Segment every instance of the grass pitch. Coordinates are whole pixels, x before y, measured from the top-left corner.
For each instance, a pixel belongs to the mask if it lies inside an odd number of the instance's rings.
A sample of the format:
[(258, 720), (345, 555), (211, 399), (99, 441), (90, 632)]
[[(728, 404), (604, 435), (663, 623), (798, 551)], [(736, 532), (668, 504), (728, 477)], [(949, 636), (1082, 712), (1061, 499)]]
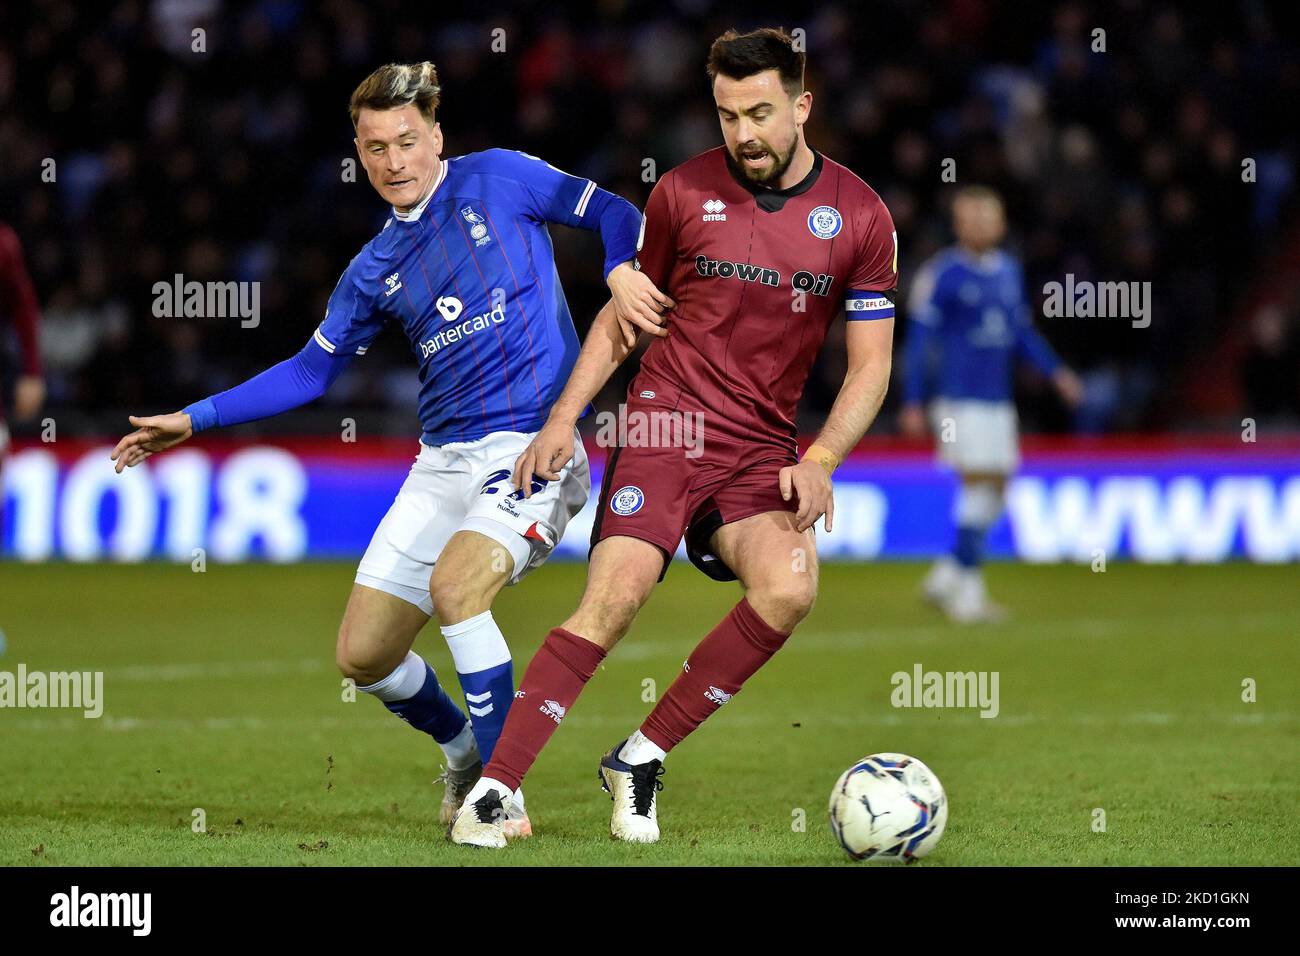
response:
[[(948, 832), (924, 866), (988, 864), (1294, 864), (1300, 861), (1300, 607), (1294, 567), (1156, 567), (1113, 564), (1104, 575), (1076, 566), (993, 566), (989, 586), (1014, 612), (1006, 624), (967, 629), (949, 626), (914, 598), (919, 565), (826, 566), (818, 607), (777, 657), (729, 704), (670, 756), (661, 803), (662, 842), (630, 847), (608, 839), (609, 802), (595, 780), (599, 754), (636, 727), (698, 640), (736, 600), (739, 593), (679, 563), (565, 720), (525, 785), (538, 836), (501, 852), (475, 851), (448, 844), (436, 819), (438, 755), (428, 738), (404, 726), (370, 698), (345, 703), (333, 660), (334, 637), (353, 574), (352, 565), (214, 566), (157, 565), (0, 567), (0, 625), (8, 641), (0, 670), (103, 670), (105, 709), (97, 721), (68, 710), (0, 710), (0, 865), (606, 865), (849, 865), (825, 823), (827, 799), (836, 776), (860, 755), (901, 750), (926, 760), (946, 786), (950, 802)], [(515, 651), (517, 677), (550, 626), (566, 617), (580, 594), (585, 567), (553, 563), (503, 595), (495, 612)], [(924, 670), (1000, 672), (1000, 713), (982, 720), (975, 710), (893, 708), (891, 674)], [(455, 691), (455, 671), (435, 626), (416, 645)], [(1242, 701), (1246, 678), (1256, 681), (1256, 702)], [(195, 809), (202, 809), (207, 831), (194, 833)]]

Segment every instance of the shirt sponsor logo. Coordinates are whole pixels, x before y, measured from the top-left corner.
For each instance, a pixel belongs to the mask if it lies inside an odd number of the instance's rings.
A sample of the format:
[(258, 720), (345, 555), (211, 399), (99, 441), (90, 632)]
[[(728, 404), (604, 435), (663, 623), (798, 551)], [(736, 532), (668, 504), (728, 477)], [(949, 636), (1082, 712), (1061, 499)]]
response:
[[(713, 277), (759, 283), (771, 287), (779, 287), (781, 283), (781, 274), (779, 270), (755, 264), (726, 260), (715, 260), (703, 255), (696, 255), (695, 265), (698, 276), (709, 278)], [(791, 287), (795, 292), (810, 293), (820, 296), (828, 296), (835, 278), (832, 274), (818, 274), (805, 270), (800, 270), (791, 275)]]
[(641, 489), (636, 486), (628, 485), (617, 490), (612, 497), (610, 508), (616, 515), (627, 516), (640, 512), (645, 502), (645, 497)]
[(765, 285), (775, 287), (780, 284), (780, 274), (777, 270), (759, 265), (725, 260), (715, 260), (699, 254), (695, 261), (697, 274), (703, 277), (738, 278), (748, 282), (757, 281)]
[(503, 305), (498, 305), (488, 312), (458, 322), (464, 308), (463, 303), (456, 296), (443, 296), (436, 300), (435, 307), (446, 323), (456, 323), (445, 326), (433, 336), (419, 343), (421, 358), (427, 358), (449, 345), (485, 328), (504, 323), (506, 316)]
[(822, 239), (831, 239), (839, 233), (842, 227), (842, 218), (839, 212), (834, 207), (823, 205), (812, 210), (808, 218), (808, 227), (813, 235)]
[(702, 218), (705, 222), (716, 222), (726, 221), (727, 217), (724, 211), (726, 207), (724, 203), (715, 198), (711, 198), (703, 203), (703, 208), (705, 212)]

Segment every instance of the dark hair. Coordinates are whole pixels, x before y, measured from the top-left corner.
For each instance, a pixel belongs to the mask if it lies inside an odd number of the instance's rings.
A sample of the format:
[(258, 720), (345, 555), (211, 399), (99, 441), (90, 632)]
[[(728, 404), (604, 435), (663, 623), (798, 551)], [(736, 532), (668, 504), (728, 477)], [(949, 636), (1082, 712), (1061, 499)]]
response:
[(743, 33), (730, 30), (718, 37), (711, 46), (707, 62), (707, 71), (711, 82), (721, 75), (734, 79), (742, 79), (770, 69), (777, 70), (783, 87), (788, 94), (795, 96), (803, 91), (805, 60), (805, 54), (795, 50), (793, 37), (783, 29), (770, 27)]

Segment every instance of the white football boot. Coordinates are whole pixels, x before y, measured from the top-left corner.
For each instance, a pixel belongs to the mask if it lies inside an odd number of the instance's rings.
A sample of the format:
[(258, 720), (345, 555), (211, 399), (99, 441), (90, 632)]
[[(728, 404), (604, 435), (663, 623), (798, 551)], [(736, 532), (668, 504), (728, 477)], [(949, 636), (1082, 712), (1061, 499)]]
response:
[(1007, 616), (1006, 610), (989, 599), (982, 573), (977, 569), (961, 571), (957, 585), (942, 606), (951, 621), (961, 624), (994, 623), (1004, 620)]
[(932, 566), (923, 581), (921, 587), (922, 598), (931, 604), (942, 608), (960, 583), (960, 566), (951, 556), (945, 555), (937, 560)]
[(513, 799), (505, 804), (506, 817), (502, 824), (502, 829), (507, 840), (527, 839), (532, 836), (533, 830), (525, 807), (522, 787), (514, 792)]
[(613, 838), (636, 843), (653, 843), (658, 841), (660, 833), (657, 821), (656, 794), (664, 787), (660, 778), (664, 772), (661, 761), (656, 759), (633, 766), (618, 758), (626, 739), (611, 749), (601, 760), (598, 775), (603, 789), (612, 795), (613, 807), (610, 829)]
[(506, 846), (504, 824), (508, 816), (508, 807), (513, 801), (511, 792), (503, 785), (488, 778), (481, 778), (467, 794), (463, 803), (454, 815), (448, 830), (448, 838), (456, 844), (488, 848), (502, 848)]

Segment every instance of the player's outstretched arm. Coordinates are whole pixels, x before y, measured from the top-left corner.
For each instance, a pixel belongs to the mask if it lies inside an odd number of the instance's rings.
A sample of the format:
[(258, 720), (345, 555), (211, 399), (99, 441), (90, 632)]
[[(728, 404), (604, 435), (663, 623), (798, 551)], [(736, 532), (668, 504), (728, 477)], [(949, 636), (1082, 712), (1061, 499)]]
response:
[(819, 436), (806, 452), (799, 464), (782, 468), (779, 474), (780, 490), (785, 501), (796, 495), (800, 506), (796, 516), (800, 532), (809, 528), (825, 513), (825, 530), (832, 531), (834, 509), (831, 474), (861, 439), (879, 411), (888, 387), (892, 361), (893, 318), (848, 322), (847, 335), (848, 367), (845, 379)]
[(613, 301), (604, 306), (593, 321), (573, 370), (561, 394), (553, 406), (547, 421), (515, 463), (512, 482), (527, 497), (531, 496), (533, 476), (548, 480), (558, 480), (560, 470), (572, 460), (574, 449), (574, 429), (583, 412), (633, 350), (624, 337)]
[(299, 353), (233, 388), (190, 405), (179, 412), (159, 416), (141, 417), (131, 416), (128, 421), (138, 427), (119, 442), (110, 456), (118, 473), (141, 462), (154, 453), (173, 447), (199, 432), (215, 427), (232, 425), (273, 416), (319, 398), (350, 362), (353, 356), (328, 353), (313, 338)]

